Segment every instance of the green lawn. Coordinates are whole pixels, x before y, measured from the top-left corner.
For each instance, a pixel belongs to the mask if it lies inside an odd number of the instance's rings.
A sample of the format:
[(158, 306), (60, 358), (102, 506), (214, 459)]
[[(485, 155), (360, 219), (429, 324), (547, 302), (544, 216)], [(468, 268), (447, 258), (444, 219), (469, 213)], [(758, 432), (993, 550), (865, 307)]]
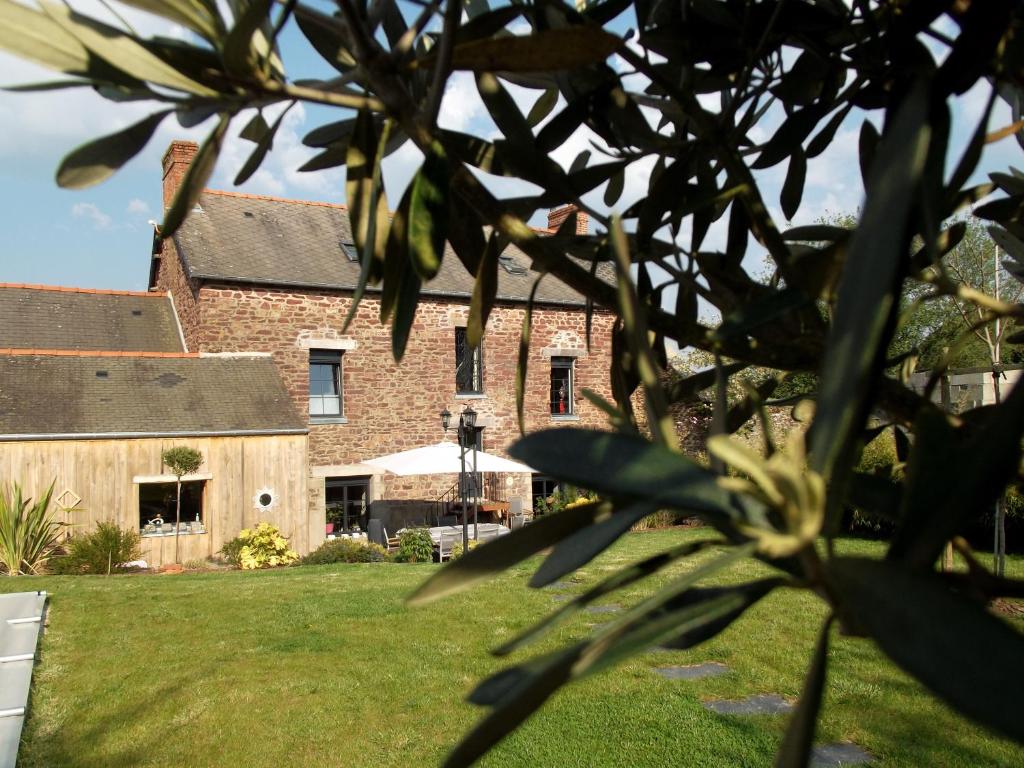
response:
[[(434, 766), (481, 712), (463, 700), (476, 681), (502, 665), (486, 651), (546, 613), (554, 604), (551, 592), (526, 589), (526, 566), (478, 589), (425, 608), (406, 609), (402, 599), (438, 566), (373, 564), (166, 576), (17, 578), (0, 580), (0, 591), (46, 590), (51, 593), (49, 627), (44, 639), (19, 766)], [(785, 716), (738, 718), (717, 716), (700, 706), (703, 699), (773, 692), (796, 698), (824, 610), (815, 600), (783, 590), (769, 597), (729, 630), (702, 647), (686, 652), (652, 652), (562, 692), (481, 763), (490, 766), (768, 766), (785, 724)], [(1003, 766), (1024, 764), (1024, 750), (953, 714), (885, 660), (867, 641), (838, 638), (833, 644), (820, 740), (855, 740), (890, 766)], [(609, 570), (686, 538), (709, 537), (706, 531), (658, 531), (631, 535), (576, 577), (585, 584)], [(666, 681), (651, 671), (654, 666), (718, 660), (732, 668), (727, 676), (699, 681)], [(537, 649), (546, 650), (588, 631), (589, 625), (611, 617), (583, 615), (554, 632)], [(723, 578), (750, 578), (762, 568), (747, 563)], [(844, 549), (878, 553), (877, 545), (851, 541)], [(1012, 575), (1024, 576), (1024, 560), (1016, 557), (1009, 564)], [(715, 554), (710, 552), (676, 567), (678, 573)], [(622, 602), (636, 601), (646, 591), (634, 587)]]

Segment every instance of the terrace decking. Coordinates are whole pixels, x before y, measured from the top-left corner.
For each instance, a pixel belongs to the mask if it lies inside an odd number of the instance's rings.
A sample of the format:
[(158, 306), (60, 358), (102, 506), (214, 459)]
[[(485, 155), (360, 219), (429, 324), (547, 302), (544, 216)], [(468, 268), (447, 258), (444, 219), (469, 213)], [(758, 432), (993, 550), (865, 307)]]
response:
[(14, 768), (17, 760), (18, 749), (27, 706), (34, 661), (45, 614), (46, 592), (25, 592), (0, 595), (0, 768)]

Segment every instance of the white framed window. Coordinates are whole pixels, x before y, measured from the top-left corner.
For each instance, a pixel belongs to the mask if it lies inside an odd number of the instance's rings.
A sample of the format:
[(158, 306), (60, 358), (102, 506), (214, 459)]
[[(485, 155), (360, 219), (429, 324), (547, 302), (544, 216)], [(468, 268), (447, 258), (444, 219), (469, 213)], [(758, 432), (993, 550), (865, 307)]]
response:
[(573, 395), (575, 358), (569, 357), (553, 356), (551, 362), (549, 409), (552, 417), (567, 416), (574, 415)]

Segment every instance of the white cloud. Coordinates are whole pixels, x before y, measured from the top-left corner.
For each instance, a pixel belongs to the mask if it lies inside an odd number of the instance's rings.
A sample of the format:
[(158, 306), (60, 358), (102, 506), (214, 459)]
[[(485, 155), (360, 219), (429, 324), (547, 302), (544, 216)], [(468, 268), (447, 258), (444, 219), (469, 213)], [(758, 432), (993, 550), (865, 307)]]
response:
[(113, 219), (93, 203), (75, 203), (72, 207), (71, 212), (74, 217), (91, 221), (92, 225), (95, 230), (108, 230), (112, 228), (113, 224)]
[(133, 198), (128, 204), (126, 209), (128, 213), (133, 214), (144, 215), (150, 213), (150, 206), (144, 200), (137, 198)]
[(455, 73), (448, 81), (438, 118), (439, 125), (446, 129), (464, 132), (468, 131), (473, 124), (479, 121), (485, 116), (486, 112), (478, 92), (472, 75), (465, 73)]

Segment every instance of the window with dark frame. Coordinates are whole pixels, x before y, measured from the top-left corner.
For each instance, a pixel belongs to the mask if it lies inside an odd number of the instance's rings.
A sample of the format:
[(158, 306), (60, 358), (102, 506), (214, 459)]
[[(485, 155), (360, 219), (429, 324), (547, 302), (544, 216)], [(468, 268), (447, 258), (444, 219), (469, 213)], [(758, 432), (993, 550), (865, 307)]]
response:
[(574, 357), (552, 357), (551, 364), (550, 397), (549, 403), (551, 416), (566, 416), (573, 415), (573, 389)]
[(455, 332), (456, 374), (456, 394), (482, 394), (483, 390), (482, 373), (482, 344), (473, 350), (469, 345), (467, 329), (463, 327), (456, 327)]
[[(176, 516), (176, 482), (147, 482), (139, 484), (139, 529), (143, 536), (173, 535)], [(182, 482), (182, 490), (180, 520), (180, 533), (205, 533), (203, 503), (205, 480)]]
[(538, 500), (547, 500), (553, 493), (559, 489), (559, 481), (552, 477), (544, 474), (534, 473), (531, 477), (533, 508), (537, 507)]
[(357, 530), (365, 530), (367, 525), (367, 516), (366, 511), (369, 494), (369, 476), (326, 478), (325, 483), (326, 524), (333, 526), (332, 533), (351, 532)]
[(332, 350), (311, 350), (309, 366), (309, 414), (314, 420), (318, 418), (339, 418), (343, 416), (342, 382), (342, 352)]

